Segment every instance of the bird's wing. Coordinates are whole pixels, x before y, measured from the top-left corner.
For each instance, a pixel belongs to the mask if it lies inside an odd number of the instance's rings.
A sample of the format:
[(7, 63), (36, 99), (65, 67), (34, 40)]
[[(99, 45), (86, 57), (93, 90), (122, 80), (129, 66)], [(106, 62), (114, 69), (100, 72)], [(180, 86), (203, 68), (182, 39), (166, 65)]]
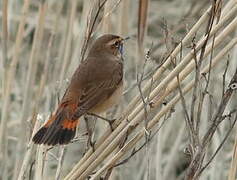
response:
[[(77, 119), (84, 114), (97, 105), (105, 101), (109, 98), (118, 87), (122, 81), (123, 75), (123, 67), (122, 63), (117, 62), (105, 61), (106, 62), (100, 61), (101, 62), (96, 61), (89, 61), (78, 68), (78, 70), (74, 75), (71, 84), (73, 84), (68, 92), (74, 92), (78, 89), (78, 107), (76, 111), (73, 119)], [(93, 64), (91, 63), (100, 63), (98, 64)]]

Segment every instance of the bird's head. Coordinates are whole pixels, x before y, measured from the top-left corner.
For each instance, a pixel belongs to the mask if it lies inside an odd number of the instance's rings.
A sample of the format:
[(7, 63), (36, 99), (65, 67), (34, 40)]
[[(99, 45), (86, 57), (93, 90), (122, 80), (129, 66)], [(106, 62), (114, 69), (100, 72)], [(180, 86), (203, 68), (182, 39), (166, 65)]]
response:
[(122, 55), (123, 53), (123, 46), (124, 40), (128, 39), (126, 37), (125, 39), (119, 36), (110, 34), (105, 34), (107, 35), (104, 35), (95, 40), (95, 41), (90, 50), (89, 55), (91, 54), (95, 55), (95, 53), (99, 53), (97, 54), (103, 53), (107, 53), (112, 54), (116, 56)]

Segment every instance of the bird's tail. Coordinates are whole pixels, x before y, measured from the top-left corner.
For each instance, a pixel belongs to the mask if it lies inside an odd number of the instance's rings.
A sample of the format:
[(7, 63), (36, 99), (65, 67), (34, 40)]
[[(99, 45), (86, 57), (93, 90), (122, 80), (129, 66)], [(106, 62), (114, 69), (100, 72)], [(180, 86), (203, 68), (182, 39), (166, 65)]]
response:
[(63, 104), (65, 105), (61, 105), (55, 114), (51, 116), (45, 125), (39, 129), (32, 139), (34, 143), (39, 144), (53, 145), (60, 144), (67, 144), (74, 138), (76, 131), (77, 126), (79, 122), (79, 119), (75, 120), (72, 117), (72, 116), (76, 109), (74, 105), (68, 105)]

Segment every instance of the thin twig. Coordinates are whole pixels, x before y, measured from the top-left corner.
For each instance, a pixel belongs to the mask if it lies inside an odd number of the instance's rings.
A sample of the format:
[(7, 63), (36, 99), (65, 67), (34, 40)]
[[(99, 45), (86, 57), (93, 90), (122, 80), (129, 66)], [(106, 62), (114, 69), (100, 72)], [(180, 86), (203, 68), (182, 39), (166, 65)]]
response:
[(62, 148), (61, 146), (59, 160), (58, 159), (58, 164), (55, 177), (55, 180), (59, 180), (62, 178), (60, 178), (62, 170), (62, 166), (66, 152), (66, 148), (64, 145)]
[[(103, 0), (101, 3), (101, 0), (96, 0), (96, 1), (92, 9), (91, 10), (89, 17), (88, 15), (87, 26), (86, 35), (84, 40), (81, 52), (81, 61), (85, 60), (84, 59), (85, 54), (89, 44), (90, 39), (95, 29), (96, 21), (97, 23), (100, 14), (104, 6), (107, 1), (108, 0)], [(96, 7), (96, 11), (94, 17), (93, 15), (93, 11)]]
[(229, 136), (233, 129), (236, 123), (237, 119), (237, 112), (236, 115), (233, 123), (232, 123), (230, 128), (227, 132), (224, 138), (214, 153), (208, 161), (200, 170), (198, 173), (198, 175), (202, 174), (202, 173), (210, 164), (216, 156), (223, 146)]

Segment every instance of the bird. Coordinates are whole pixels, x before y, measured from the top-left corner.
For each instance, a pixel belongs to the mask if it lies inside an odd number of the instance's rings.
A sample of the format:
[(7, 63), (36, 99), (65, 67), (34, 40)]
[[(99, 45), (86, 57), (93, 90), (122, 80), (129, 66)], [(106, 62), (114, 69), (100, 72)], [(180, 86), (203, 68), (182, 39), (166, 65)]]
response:
[(81, 116), (85, 115), (89, 113), (95, 114), (99, 114), (106, 111), (114, 105), (118, 104), (122, 96), (123, 88), (123, 46), (125, 38), (112, 34), (105, 34), (96, 39), (89, 50), (86, 58), (79, 65), (72, 76), (71, 80), (61, 100), (58, 105), (57, 110), (50, 116), (48, 120), (35, 134), (31, 140), (36, 144), (42, 144), (51, 146), (58, 145), (64, 145), (70, 143), (76, 133), (77, 126), (79, 125)]

